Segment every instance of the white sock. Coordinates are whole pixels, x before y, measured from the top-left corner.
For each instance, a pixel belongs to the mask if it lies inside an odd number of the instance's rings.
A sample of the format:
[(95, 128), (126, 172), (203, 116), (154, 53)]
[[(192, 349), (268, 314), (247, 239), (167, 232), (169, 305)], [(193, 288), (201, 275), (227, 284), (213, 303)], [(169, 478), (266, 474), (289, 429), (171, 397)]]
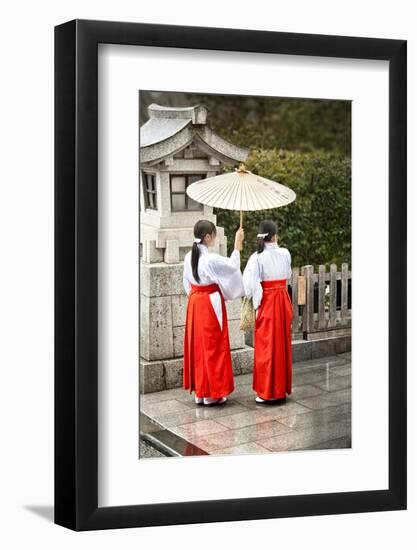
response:
[(209, 405), (215, 403), (223, 403), (228, 400), (227, 399), (226, 397), (221, 397), (223, 398), (218, 398), (214, 399), (210, 398), (204, 398), (204, 403), (205, 405)]
[(278, 399), (279, 398), (274, 398), (266, 400), (258, 396), (257, 396), (255, 400), (258, 402), (273, 401), (277, 401)]

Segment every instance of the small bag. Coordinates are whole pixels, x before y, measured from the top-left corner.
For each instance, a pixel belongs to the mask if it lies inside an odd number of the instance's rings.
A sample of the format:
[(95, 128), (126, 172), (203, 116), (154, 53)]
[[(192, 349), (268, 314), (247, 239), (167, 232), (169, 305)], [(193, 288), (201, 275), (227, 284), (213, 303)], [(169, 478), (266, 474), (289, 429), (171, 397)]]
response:
[(240, 314), (241, 318), (240, 325), (240, 330), (245, 331), (253, 329), (255, 324), (255, 311), (253, 306), (253, 302), (252, 298), (243, 297), (241, 304), (241, 309)]

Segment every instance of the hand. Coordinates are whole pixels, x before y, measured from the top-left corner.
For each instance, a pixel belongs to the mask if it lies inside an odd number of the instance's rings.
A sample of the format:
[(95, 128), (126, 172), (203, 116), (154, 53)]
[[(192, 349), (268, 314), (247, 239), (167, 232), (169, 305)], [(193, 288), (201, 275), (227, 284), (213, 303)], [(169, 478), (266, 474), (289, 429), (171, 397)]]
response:
[(235, 244), (234, 248), (237, 250), (241, 251), (242, 250), (242, 246), (244, 239), (244, 230), (243, 228), (239, 228), (235, 235)]

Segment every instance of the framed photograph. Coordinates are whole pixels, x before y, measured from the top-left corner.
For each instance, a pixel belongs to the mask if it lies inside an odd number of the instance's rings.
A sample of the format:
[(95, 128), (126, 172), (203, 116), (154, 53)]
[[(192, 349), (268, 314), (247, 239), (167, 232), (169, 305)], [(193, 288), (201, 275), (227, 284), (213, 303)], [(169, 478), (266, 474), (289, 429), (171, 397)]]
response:
[(295, 34), (247, 30), (74, 20), (55, 28), (55, 523), (76, 530), (86, 530), (395, 510), (406, 509), (406, 44), (404, 40)]

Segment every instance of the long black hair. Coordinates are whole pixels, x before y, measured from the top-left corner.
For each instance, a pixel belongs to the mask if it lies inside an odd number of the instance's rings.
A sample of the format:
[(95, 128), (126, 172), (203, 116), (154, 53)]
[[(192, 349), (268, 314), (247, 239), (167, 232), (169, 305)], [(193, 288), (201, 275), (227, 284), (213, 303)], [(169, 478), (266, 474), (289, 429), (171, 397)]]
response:
[(265, 242), (270, 242), (274, 235), (277, 235), (278, 231), (277, 225), (274, 221), (270, 220), (262, 220), (259, 226), (258, 234), (267, 234), (263, 237), (258, 237), (258, 243), (257, 254), (262, 253), (265, 247)]
[[(215, 224), (210, 221), (206, 220), (199, 220), (194, 226), (193, 232), (196, 239), (200, 239), (202, 244), (204, 237), (208, 234), (212, 235), (216, 235), (216, 228)], [(200, 250), (197, 245), (199, 243), (194, 242), (192, 247), (191, 256), (191, 262), (192, 272), (195, 280), (199, 283), (200, 279), (198, 273), (198, 263), (200, 255)]]

